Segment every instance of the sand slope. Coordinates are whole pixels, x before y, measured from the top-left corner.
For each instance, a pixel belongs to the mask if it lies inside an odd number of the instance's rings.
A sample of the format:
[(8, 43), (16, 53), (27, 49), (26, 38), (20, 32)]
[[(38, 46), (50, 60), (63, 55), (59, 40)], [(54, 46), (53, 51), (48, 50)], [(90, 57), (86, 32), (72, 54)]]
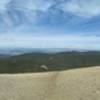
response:
[(42, 73), (26, 74), (8, 75), (0, 75), (0, 100), (100, 100), (100, 67), (93, 67), (91, 68), (77, 69), (73, 70), (58, 72)]

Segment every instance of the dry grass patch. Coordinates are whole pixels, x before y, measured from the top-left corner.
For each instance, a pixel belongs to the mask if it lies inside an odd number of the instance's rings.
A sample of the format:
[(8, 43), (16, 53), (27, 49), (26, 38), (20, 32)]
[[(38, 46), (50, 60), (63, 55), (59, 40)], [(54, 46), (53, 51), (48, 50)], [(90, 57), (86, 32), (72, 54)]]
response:
[(100, 67), (91, 67), (93, 68), (88, 68), (78, 69), (66, 71), (58, 72), (42, 73), (24, 74), (15, 74), (11, 75), (7, 74), (0, 75), (0, 100), (100, 100)]

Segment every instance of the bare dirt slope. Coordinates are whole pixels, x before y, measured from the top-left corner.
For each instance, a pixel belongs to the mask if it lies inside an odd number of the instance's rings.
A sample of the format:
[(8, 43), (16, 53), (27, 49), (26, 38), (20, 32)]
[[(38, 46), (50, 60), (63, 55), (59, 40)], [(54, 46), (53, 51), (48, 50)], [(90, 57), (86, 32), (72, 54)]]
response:
[(9, 74), (0, 75), (0, 100), (100, 100), (100, 67), (93, 67), (91, 68), (78, 69), (72, 70), (59, 72), (41, 73), (25, 74), (21, 74), (7, 75)]

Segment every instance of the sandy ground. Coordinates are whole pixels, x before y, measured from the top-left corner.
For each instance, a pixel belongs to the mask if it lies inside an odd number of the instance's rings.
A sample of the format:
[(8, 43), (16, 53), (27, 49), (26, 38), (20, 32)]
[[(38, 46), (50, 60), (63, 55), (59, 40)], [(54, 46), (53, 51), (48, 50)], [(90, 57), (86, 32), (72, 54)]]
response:
[(72, 70), (59, 72), (41, 73), (25, 74), (16, 74), (12, 75), (6, 74), (2, 75), (1, 73), (0, 78), (0, 100), (100, 100), (100, 67), (93, 67), (91, 68), (76, 69)]

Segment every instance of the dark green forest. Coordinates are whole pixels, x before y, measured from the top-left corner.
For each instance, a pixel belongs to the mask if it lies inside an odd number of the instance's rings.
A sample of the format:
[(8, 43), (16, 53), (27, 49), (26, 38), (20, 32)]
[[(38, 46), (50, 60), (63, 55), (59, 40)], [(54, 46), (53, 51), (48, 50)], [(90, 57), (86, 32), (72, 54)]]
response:
[(71, 69), (87, 67), (97, 66), (100, 65), (100, 52), (96, 51), (83, 52), (79, 52), (73, 51), (72, 52), (68, 52), (54, 53), (30, 53), (14, 56), (7, 57), (1, 58), (0, 59), (0, 73), (17, 73), (34, 72), (41, 72), (54, 71), (58, 71)]

